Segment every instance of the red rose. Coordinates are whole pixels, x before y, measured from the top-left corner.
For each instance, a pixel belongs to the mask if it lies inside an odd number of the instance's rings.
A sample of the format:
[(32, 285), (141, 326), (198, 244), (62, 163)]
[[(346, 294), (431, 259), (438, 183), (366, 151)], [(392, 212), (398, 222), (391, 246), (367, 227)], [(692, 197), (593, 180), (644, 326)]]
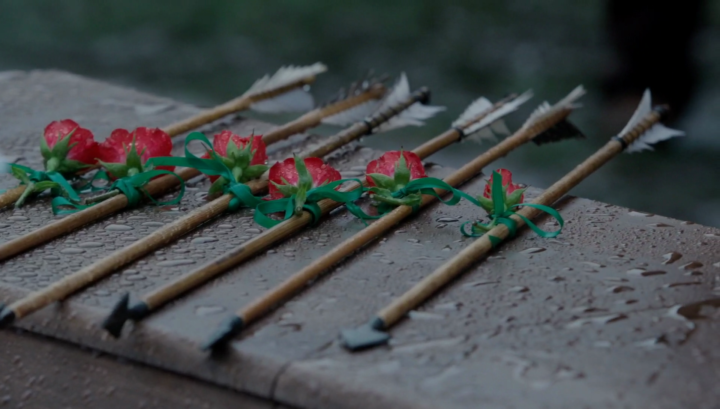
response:
[[(270, 168), (269, 177), (269, 192), (271, 200), (279, 199), (297, 194), (297, 191), (304, 188), (306, 192), (311, 189), (342, 179), (340, 173), (331, 166), (327, 164), (320, 158), (308, 158), (301, 162), (296, 163), (296, 158), (289, 158), (277, 163)], [(307, 172), (306, 176), (301, 178), (300, 174)]]
[[(522, 189), (520, 185), (512, 183), (512, 174), (509, 170), (501, 168), (496, 170), (502, 177), (502, 186), (507, 189), (506, 192), (506, 196), (510, 196), (515, 190)], [(493, 179), (492, 174), (485, 187), (484, 194), (483, 196), (488, 199), (492, 199), (491, 192), (491, 188)], [(514, 204), (521, 203), (524, 197), (523, 193), (519, 198)]]
[(410, 176), (409, 180), (427, 177), (424, 167), (420, 158), (417, 154), (409, 151), (390, 151), (385, 153), (379, 158), (368, 163), (366, 170), (366, 178), (370, 186), (377, 186), (370, 174), (379, 174), (394, 178), (395, 174), (399, 167), (401, 154), (405, 162), (405, 166), (409, 171)]
[(98, 149), (98, 144), (94, 139), (92, 132), (79, 126), (75, 121), (68, 119), (60, 121), (54, 121), (45, 127), (44, 136), (41, 142), (41, 151), (47, 171), (55, 171), (65, 174), (72, 174), (86, 167), (97, 163)]
[[(151, 128), (139, 127), (132, 132), (122, 129), (117, 129), (103, 142), (99, 146), (98, 158), (109, 173), (112, 178), (120, 178), (133, 175), (145, 171), (144, 165), (150, 158), (170, 156), (173, 146), (170, 135), (158, 128)], [(158, 166), (157, 169), (173, 171), (174, 166)]]
[[(227, 167), (232, 170), (236, 181), (243, 183), (258, 177), (268, 169), (266, 165), (268, 158), (266, 151), (266, 146), (261, 136), (254, 135), (249, 137), (241, 137), (228, 130), (225, 130), (220, 133), (215, 135), (213, 142), (213, 149)], [(220, 177), (216, 175), (209, 175), (209, 178), (214, 182)], [(210, 158), (209, 152), (201, 157), (204, 158)]]

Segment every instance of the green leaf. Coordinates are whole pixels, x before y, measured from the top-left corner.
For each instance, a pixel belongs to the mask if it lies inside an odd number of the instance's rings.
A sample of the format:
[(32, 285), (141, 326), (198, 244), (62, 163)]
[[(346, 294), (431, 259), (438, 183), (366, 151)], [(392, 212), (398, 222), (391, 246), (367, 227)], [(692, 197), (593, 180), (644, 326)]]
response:
[(492, 200), (487, 198), (483, 196), (479, 196), (477, 199), (481, 206), (488, 214), (492, 214), (494, 207)]
[(90, 165), (77, 161), (73, 160), (68, 160), (66, 159), (61, 161), (59, 167), (55, 170), (59, 173), (67, 175), (68, 174), (72, 174), (76, 173), (81, 170), (89, 167)]
[(111, 174), (116, 178), (122, 178), (128, 176), (128, 170), (131, 168), (127, 165), (122, 163), (107, 163), (102, 161), (98, 161), (102, 167), (103, 167)]
[(126, 160), (125, 164), (126, 164), (128, 168), (134, 168), (142, 171), (143, 167), (142, 159), (140, 154), (138, 153), (137, 148), (135, 142), (135, 136), (133, 136), (133, 141), (130, 146), (126, 156)]
[(244, 171), (243, 178), (245, 180), (241, 181), (244, 182), (258, 178), (267, 171), (268, 167), (267, 165), (255, 165), (247, 167)]
[(479, 223), (475, 223), (472, 225), (472, 229), (473, 233), (480, 234), (484, 234), (491, 230), (494, 226), (494, 222), (487, 226)]
[(34, 183), (34, 193), (39, 193), (49, 189), (58, 188), (59, 184), (55, 182), (51, 181), (43, 181), (39, 182)]
[(237, 166), (231, 169), (231, 170), (234, 180), (238, 182), (242, 181), (243, 179), (244, 172), (242, 167)]
[(229, 139), (226, 148), (226, 156), (231, 159), (237, 158), (241, 151), (241, 150), (235, 143), (232, 139)]
[(410, 180), (411, 175), (404, 156), (403, 151), (400, 152), (400, 157), (396, 165), (394, 175), (394, 179), (397, 186), (402, 187), (408, 184)]
[(508, 207), (519, 204), (521, 199), (521, 197), (524, 193), (526, 189), (518, 189), (514, 191), (506, 198), (506, 202), (505, 202)]
[(13, 176), (20, 180), (22, 184), (28, 185), (30, 182), (29, 178), (25, 172), (16, 166), (10, 165)]
[(53, 155), (49, 147), (45, 138), (41, 136), (41, 140), (40, 149), (42, 157), (46, 160), (51, 159), (49, 158)]
[(372, 173), (367, 175), (371, 178), (376, 186), (393, 191), (395, 191), (396, 183), (395, 179), (383, 174), (376, 173)]
[(305, 188), (305, 190), (311, 189), (313, 185), (313, 181), (312, 177), (307, 169), (303, 159), (297, 157), (297, 155), (294, 155), (295, 163), (296, 170), (298, 174), (298, 182), (297, 186), (300, 188)]
[(307, 193), (308, 189), (307, 189), (302, 186), (297, 189), (295, 194), (295, 198), (294, 209), (295, 214), (298, 215), (302, 214), (303, 208), (307, 198)]
[(214, 195), (223, 192), (225, 185), (229, 182), (223, 177), (219, 177), (216, 181), (212, 183), (211, 187), (209, 188), (208, 195)]
[(58, 140), (52, 149), (50, 156), (58, 158), (62, 160), (65, 159), (70, 150), (77, 144), (70, 144), (71, 137), (77, 129), (76, 127), (69, 133), (65, 136), (58, 139)]
[(373, 196), (373, 198), (376, 202), (388, 204), (395, 206), (406, 205), (412, 201), (405, 200), (410, 196), (403, 198), (393, 198), (390, 194), (386, 194), (378, 193)]
[(271, 182), (280, 192), (284, 197), (289, 197), (293, 195), (298, 191), (298, 187), (288, 184), (279, 184), (275, 182)]

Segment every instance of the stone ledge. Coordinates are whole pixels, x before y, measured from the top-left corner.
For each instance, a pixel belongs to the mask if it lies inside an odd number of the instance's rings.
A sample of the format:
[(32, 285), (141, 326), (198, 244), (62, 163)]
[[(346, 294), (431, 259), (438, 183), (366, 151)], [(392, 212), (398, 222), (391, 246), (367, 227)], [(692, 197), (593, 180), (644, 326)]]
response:
[[(380, 307), (457, 252), (467, 242), (457, 231), (460, 221), (476, 218), (478, 211), (465, 204), (454, 207), (432, 206), (404, 223), (383, 239), (371, 244), (236, 340), (228, 357), (212, 360), (196, 349), (229, 311), (236, 309), (363, 227), (343, 212), (274, 248), (275, 252), (259, 256), (161, 310), (127, 332), (121, 341), (108, 339), (96, 326), (123, 291), (139, 294), (219, 254), (236, 241), (259, 234), (246, 212), (223, 216), (162, 251), (154, 253), (58, 306), (52, 306), (19, 323), (22, 328), (302, 408), (445, 407), (453, 408), (496, 407), (711, 407), (718, 400), (714, 372), (718, 359), (709, 340), (718, 335), (718, 319), (691, 322), (667, 314), (672, 306), (718, 297), (715, 287), (720, 268), (720, 230), (577, 198), (566, 198), (557, 205), (568, 223), (557, 240), (541, 240), (525, 230), (422, 307), (419, 314), (396, 326), (391, 346), (359, 354), (347, 354), (336, 342), (338, 330), (364, 322)], [(48, 121), (85, 113), (84, 125), (105, 134), (115, 126), (161, 125), (189, 114), (195, 109), (175, 102), (177, 109), (153, 112), (134, 107), (168, 104), (166, 100), (62, 73), (38, 71), (6, 78), (0, 91), (3, 123), (14, 123), (0, 144), (9, 153), (37, 161), (36, 138)], [(178, 210), (144, 207), (109, 218), (0, 265), (0, 298), (11, 301), (43, 284), (75, 271), (154, 228), (147, 222), (165, 223), (201, 204), (207, 182), (192, 187)], [(46, 203), (38, 203), (15, 215), (28, 218), (25, 222), (6, 220), (11, 210), (0, 215), (6, 235), (20, 234), (52, 219)], [(342, 170), (352, 172), (378, 154), (354, 144), (330, 159)], [(269, 125), (238, 118), (226, 124), (238, 133), (267, 129)], [(273, 153), (280, 158), (316, 137), (295, 137)], [(102, 245), (70, 257), (61, 251), (91, 240)], [(132, 227), (126, 232), (109, 234), (104, 228), (117, 222)], [(478, 195), (484, 184), (477, 180), (466, 185), (467, 192)], [(166, 267), (160, 262), (182, 257), (193, 262)], [(190, 239), (210, 236), (219, 240), (200, 245)], [(680, 259), (663, 265), (670, 251), (681, 255)], [(638, 270), (665, 272), (643, 277)], [(143, 279), (126, 280), (128, 270)], [(209, 307), (220, 314), (198, 313)], [(438, 175), (451, 170), (435, 168)], [(28, 90), (21, 98), (18, 89)]]

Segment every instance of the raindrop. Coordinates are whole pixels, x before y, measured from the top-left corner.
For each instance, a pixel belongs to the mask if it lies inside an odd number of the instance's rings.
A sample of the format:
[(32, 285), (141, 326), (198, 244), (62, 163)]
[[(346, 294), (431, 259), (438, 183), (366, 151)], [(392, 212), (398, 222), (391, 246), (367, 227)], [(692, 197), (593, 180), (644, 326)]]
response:
[(691, 272), (686, 273), (683, 275), (690, 276), (701, 276), (704, 274), (700, 271), (693, 271)]
[(191, 241), (191, 244), (200, 244), (214, 242), (218, 241), (219, 240), (215, 237), (197, 237)]
[(560, 276), (552, 276), (547, 278), (549, 279), (547, 280), (554, 282), (560, 282), (565, 281), (565, 278), (564, 278)]
[(9, 219), (7, 220), (12, 221), (25, 221), (29, 220), (29, 218), (25, 216), (11, 216), (7, 218)]
[(589, 262), (587, 261), (581, 263), (592, 268), (604, 268), (605, 266), (605, 265), (593, 262)]
[(499, 284), (499, 281), (474, 281), (476, 282), (472, 282), (464, 284), (463, 287), (468, 288), (470, 288), (482, 286), (492, 284)]
[(720, 238), (720, 235), (713, 233), (707, 233), (703, 235), (706, 237), (715, 238)]
[(534, 248), (529, 248), (524, 250), (519, 253), (523, 254), (533, 254), (543, 252), (547, 250), (545, 248), (533, 247)]
[(175, 260), (170, 260), (162, 261), (157, 263), (158, 266), (167, 267), (171, 267), (185, 265), (194, 264), (196, 260), (186, 259), (177, 259)]
[(660, 228), (667, 227), (674, 227), (672, 226), (667, 224), (661, 223), (654, 223), (652, 224), (648, 224), (649, 227), (656, 227)]
[(449, 303), (440, 304), (434, 307), (435, 310), (448, 311), (455, 311), (459, 310), (462, 303), (456, 302), (447, 302)]
[(661, 264), (665, 264), (665, 265), (674, 263), (676, 261), (682, 257), (682, 254), (673, 251), (673, 252), (668, 253), (663, 255), (663, 258), (666, 260)]
[(146, 279), (147, 278), (143, 275), (137, 274), (135, 275), (129, 275), (125, 277), (126, 280), (131, 281), (141, 281)]
[(79, 248), (66, 248), (60, 251), (60, 252), (64, 254), (81, 254), (87, 251)]
[(414, 311), (409, 311), (408, 316), (413, 320), (441, 320), (445, 318), (441, 315), (424, 312)]
[(221, 229), (234, 229), (234, 226), (231, 224), (221, 224), (217, 226), (217, 227)]
[(508, 292), (524, 293), (529, 291), (529, 288), (525, 286), (515, 286), (508, 289)]
[(629, 286), (613, 286), (609, 288), (605, 291), (612, 293), (617, 293), (634, 291), (634, 288)]
[(627, 316), (623, 314), (613, 314), (609, 315), (596, 317), (579, 319), (567, 324), (566, 328), (580, 328), (587, 325), (595, 325), (599, 326), (622, 320), (627, 318)]
[(608, 348), (612, 347), (612, 342), (610, 341), (600, 340), (593, 342), (593, 346), (597, 348)]
[(687, 263), (683, 265), (679, 266), (679, 269), (684, 270), (694, 270), (703, 267), (703, 264), (699, 262), (695, 261), (692, 262), (688, 263)]
[(651, 214), (634, 211), (630, 211), (628, 214), (628, 215), (636, 217), (647, 217), (654, 216)]
[(99, 242), (84, 242), (79, 244), (78, 243), (78, 247), (83, 248), (97, 248), (102, 247), (105, 245), (103, 243)]
[(685, 286), (699, 285), (702, 283), (696, 282), (677, 282), (675, 283), (671, 283), (663, 285), (663, 288), (669, 288)]
[(647, 277), (652, 276), (663, 275), (667, 273), (664, 271), (659, 270), (647, 271), (643, 269), (639, 268), (635, 268), (628, 271), (627, 270), (627, 274), (632, 276)]
[(226, 311), (225, 307), (219, 306), (197, 306), (194, 311), (196, 315), (201, 316), (206, 316), (220, 313)]
[(133, 227), (128, 225), (115, 224), (111, 224), (107, 226), (106, 225), (105, 230), (110, 231), (128, 231), (133, 230)]
[(151, 227), (160, 227), (165, 225), (165, 223), (154, 221), (149, 221), (151, 222), (146, 222), (142, 223), (142, 226)]
[(261, 233), (261, 230), (256, 228), (250, 228), (245, 230), (246, 233), (255, 234)]
[(395, 263), (394, 262), (393, 260), (381, 258), (381, 259), (378, 260), (382, 263), (390, 265)]
[(460, 220), (456, 218), (446, 217), (441, 217), (436, 219), (436, 221), (440, 223), (451, 223), (459, 221)]
[(97, 296), (104, 297), (109, 296), (111, 295), (110, 291), (106, 290), (98, 290), (93, 293)]
[(649, 339), (642, 341), (636, 342), (635, 345), (639, 347), (648, 348), (652, 349), (666, 347), (667, 341), (664, 335), (662, 335), (657, 337)]

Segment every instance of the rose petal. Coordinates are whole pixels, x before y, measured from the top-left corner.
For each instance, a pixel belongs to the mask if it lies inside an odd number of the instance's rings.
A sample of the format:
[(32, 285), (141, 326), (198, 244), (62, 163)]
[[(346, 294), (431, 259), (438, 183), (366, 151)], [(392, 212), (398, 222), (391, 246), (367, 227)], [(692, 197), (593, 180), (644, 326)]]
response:
[[(319, 158), (308, 158), (304, 160), (305, 165), (313, 180), (313, 188), (328, 183), (341, 179), (340, 173), (331, 166), (326, 164)], [(269, 177), (269, 181), (282, 185), (286, 181), (291, 185), (297, 185), (298, 181), (298, 176), (294, 158), (289, 158), (277, 163), (270, 168)], [(269, 193), (272, 200), (284, 197), (280, 191), (275, 187), (273, 183), (269, 183)]]
[(44, 133), (44, 137), (49, 148), (52, 149), (59, 140), (75, 130), (70, 139), (70, 145), (74, 145), (68, 153), (66, 159), (78, 161), (87, 164), (97, 164), (98, 146), (91, 131), (81, 127), (74, 121), (70, 119), (66, 119), (61, 121), (55, 121), (46, 126)]
[[(366, 170), (366, 174), (375, 173), (380, 173), (393, 178), (396, 166), (400, 158), (400, 151), (388, 151), (379, 158), (368, 163)], [(410, 151), (401, 151), (406, 162), (406, 165), (410, 171), (410, 180), (427, 177), (422, 161), (418, 155)], [(374, 186), (374, 183), (370, 177), (366, 175), (366, 178), (370, 186)]]

